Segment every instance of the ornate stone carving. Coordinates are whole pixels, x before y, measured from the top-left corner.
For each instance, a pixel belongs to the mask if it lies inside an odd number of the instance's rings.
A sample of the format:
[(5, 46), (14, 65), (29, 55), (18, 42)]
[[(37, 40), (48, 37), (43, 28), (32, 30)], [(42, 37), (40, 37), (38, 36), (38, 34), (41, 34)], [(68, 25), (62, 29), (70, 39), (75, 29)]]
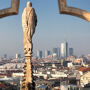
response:
[(66, 1), (67, 0), (58, 0), (60, 13), (63, 14), (67, 14), (79, 17), (84, 19), (88, 21), (90, 21), (90, 13), (84, 10), (80, 9), (67, 6)]
[(18, 14), (19, 4), (19, 0), (12, 0), (11, 5), (11, 7), (9, 8), (5, 8), (7, 9), (0, 10), (0, 18), (1, 18), (12, 15)]
[(31, 56), (32, 52), (33, 45), (32, 44), (32, 37), (35, 31), (35, 28), (37, 24), (37, 18), (34, 8), (32, 8), (32, 6), (30, 2), (29, 3), (28, 1), (27, 6), (24, 10), (22, 16), (22, 24), (24, 35), (24, 50), (25, 56)]
[(22, 90), (35, 90), (35, 85), (33, 81), (33, 77), (32, 66), (31, 59), (33, 46), (32, 41), (33, 34), (35, 33), (35, 29), (37, 24), (37, 18), (34, 8), (32, 8), (32, 4), (29, 2), (27, 2), (27, 5), (23, 12), (22, 17), (22, 24), (24, 35), (24, 47), (25, 59), (24, 74), (24, 78), (22, 84)]

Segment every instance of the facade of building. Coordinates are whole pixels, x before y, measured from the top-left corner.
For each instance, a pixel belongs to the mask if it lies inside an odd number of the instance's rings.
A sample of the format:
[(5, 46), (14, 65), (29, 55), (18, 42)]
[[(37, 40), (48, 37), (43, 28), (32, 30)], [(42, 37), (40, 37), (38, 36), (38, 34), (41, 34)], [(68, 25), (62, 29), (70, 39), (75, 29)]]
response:
[(16, 59), (21, 58), (21, 54), (17, 54), (16, 52)]
[(81, 74), (80, 81), (80, 83), (83, 88), (85, 85), (90, 83), (90, 71), (87, 71), (89, 72), (85, 72), (82, 76)]
[(69, 56), (73, 56), (73, 48), (69, 48)]
[(7, 54), (4, 54), (4, 58), (7, 58)]
[(58, 60), (60, 56), (60, 49), (58, 48), (53, 48), (52, 50), (52, 54), (55, 55), (55, 53)]
[(41, 59), (43, 55), (42, 56), (42, 51), (39, 51), (38, 49), (37, 53), (37, 57), (40, 59)]
[(80, 85), (83, 87), (88, 84), (90, 84), (90, 67), (81, 67), (77, 69), (79, 71), (80, 75)]
[(60, 52), (61, 58), (67, 58), (68, 56), (68, 43), (66, 42), (62, 43), (61, 44), (61, 54)]
[(45, 50), (45, 58), (47, 58), (50, 54), (51, 56), (51, 52), (49, 50)]

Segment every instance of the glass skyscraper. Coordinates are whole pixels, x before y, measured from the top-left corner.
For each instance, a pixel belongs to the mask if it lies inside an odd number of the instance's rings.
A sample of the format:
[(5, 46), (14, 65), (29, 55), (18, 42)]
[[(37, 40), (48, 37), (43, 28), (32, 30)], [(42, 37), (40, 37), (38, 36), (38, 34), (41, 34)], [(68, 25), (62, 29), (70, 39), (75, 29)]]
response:
[(61, 53), (60, 51), (61, 58), (67, 58), (68, 56), (68, 43), (66, 42), (62, 43), (61, 44)]
[(42, 57), (42, 51), (38, 50), (37, 51), (37, 55), (38, 59), (41, 59)]
[(52, 50), (52, 54), (56, 54), (58, 60), (60, 57), (60, 48), (56, 47), (58, 48), (53, 48)]
[(47, 58), (51, 53), (49, 50), (45, 50), (45, 58)]
[(73, 56), (73, 48), (69, 48), (69, 55), (72, 56)]

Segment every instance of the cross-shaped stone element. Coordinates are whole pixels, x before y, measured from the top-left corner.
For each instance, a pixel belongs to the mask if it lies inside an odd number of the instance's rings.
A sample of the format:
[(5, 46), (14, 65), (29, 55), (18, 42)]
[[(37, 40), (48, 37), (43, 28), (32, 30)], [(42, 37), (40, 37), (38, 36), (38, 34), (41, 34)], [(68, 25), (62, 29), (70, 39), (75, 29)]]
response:
[(0, 10), (0, 18), (6, 17), (7, 16), (14, 15), (18, 14), (19, 4), (19, 0), (12, 0), (11, 3), (11, 7), (9, 8), (4, 9)]
[(90, 13), (84, 10), (72, 7), (67, 6), (66, 0), (58, 0), (59, 8), (60, 13), (63, 14), (67, 14), (79, 17), (84, 19), (90, 22)]

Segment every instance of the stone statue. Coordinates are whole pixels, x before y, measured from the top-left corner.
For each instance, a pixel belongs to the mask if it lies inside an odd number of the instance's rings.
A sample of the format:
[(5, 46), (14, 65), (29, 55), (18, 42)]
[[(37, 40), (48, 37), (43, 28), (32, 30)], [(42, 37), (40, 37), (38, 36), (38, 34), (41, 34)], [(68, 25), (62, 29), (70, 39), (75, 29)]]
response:
[(32, 8), (32, 3), (31, 2), (27, 2), (27, 5), (24, 10), (22, 16), (22, 24), (24, 35), (24, 47), (25, 59), (24, 72), (24, 76), (22, 82), (22, 90), (35, 90), (35, 84), (33, 80), (32, 64), (31, 59), (33, 46), (32, 41), (33, 34), (35, 33), (35, 29), (37, 24), (37, 18), (34, 8)]
[(22, 24), (24, 35), (24, 52), (27, 57), (28, 55), (31, 56), (32, 52), (33, 45), (32, 44), (32, 37), (35, 31), (35, 28), (37, 24), (37, 18), (34, 8), (32, 8), (32, 3), (31, 2), (27, 2), (27, 5), (23, 12), (22, 17)]

